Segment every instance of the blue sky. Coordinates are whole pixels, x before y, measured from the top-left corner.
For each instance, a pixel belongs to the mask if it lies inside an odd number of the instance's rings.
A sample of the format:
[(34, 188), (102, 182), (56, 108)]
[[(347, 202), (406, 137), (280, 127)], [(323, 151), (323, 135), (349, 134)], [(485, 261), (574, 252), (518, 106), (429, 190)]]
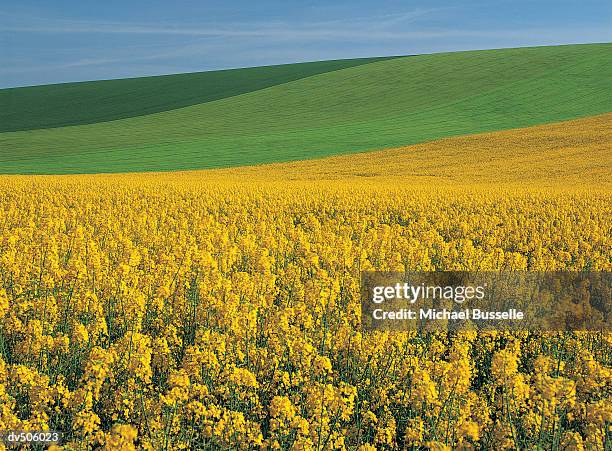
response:
[(247, 0), (234, 1), (196, 0), (96, 0), (21, 0), (0, 4), (0, 87), (20, 86), (71, 81), (117, 78), (329, 59), (390, 55), (414, 54), (474, 49), (612, 41), (612, 1), (600, 0), (553, 1), (521, 0), (454, 1), (342, 0), (313, 1)]

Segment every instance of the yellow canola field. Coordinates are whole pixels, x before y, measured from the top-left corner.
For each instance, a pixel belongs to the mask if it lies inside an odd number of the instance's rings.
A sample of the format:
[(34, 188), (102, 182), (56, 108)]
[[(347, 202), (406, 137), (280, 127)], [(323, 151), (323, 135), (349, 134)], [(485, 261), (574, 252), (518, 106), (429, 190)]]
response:
[[(612, 188), (612, 112), (603, 115), (527, 128), (450, 138), (432, 142), (392, 149), (354, 154), (322, 159), (211, 171), (205, 173), (209, 179), (275, 181), (312, 181), (318, 183), (322, 181), (333, 180), (368, 182), (379, 186), (383, 183), (392, 186), (402, 185), (431, 187), (435, 185), (466, 186), (511, 185), (509, 186), (571, 188), (582, 187), (590, 189)], [(183, 173), (191, 180), (202, 178), (202, 172), (195, 171)]]
[(359, 276), (362, 270), (612, 270), (611, 133), (610, 114), (598, 117), (522, 130), (451, 139), (389, 151), (259, 167), (182, 173), (74, 176), (0, 177), (0, 430), (62, 430), (65, 449), (417, 449), (603, 449), (610, 445), (612, 413), (611, 333), (397, 333), (360, 330)]

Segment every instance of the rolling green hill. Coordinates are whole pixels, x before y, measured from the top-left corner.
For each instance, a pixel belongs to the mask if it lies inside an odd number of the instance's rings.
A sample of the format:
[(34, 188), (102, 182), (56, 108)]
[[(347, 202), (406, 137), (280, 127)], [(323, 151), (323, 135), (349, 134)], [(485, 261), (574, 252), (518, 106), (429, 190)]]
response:
[(203, 72), (113, 80), (69, 83), (6, 89), (0, 90), (0, 132), (25, 130), (87, 124), (155, 113), (234, 96), (318, 74), (389, 58), (363, 58), (359, 59), (336, 60)]
[(612, 44), (579, 45), (445, 53), (384, 60), (324, 73), (217, 100), (162, 112), (95, 124), (4, 133), (0, 134), (0, 173), (66, 173), (174, 170), (233, 166), (303, 159), (411, 144), (449, 136), (521, 127), (593, 115), (612, 111)]

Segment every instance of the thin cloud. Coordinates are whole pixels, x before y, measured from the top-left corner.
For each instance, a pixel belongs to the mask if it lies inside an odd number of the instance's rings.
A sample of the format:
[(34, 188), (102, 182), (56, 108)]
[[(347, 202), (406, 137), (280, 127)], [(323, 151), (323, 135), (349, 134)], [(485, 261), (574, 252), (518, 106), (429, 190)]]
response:
[(416, 30), (412, 31), (345, 29), (311, 28), (297, 29), (293, 27), (266, 28), (256, 29), (208, 28), (191, 28), (157, 27), (110, 24), (98, 24), (96, 25), (44, 26), (0, 26), (0, 31), (8, 32), (39, 33), (92, 33), (173, 35), (180, 36), (233, 38), (268, 38), (291, 39), (417, 39), (424, 39), (458, 37), (519, 37), (524, 35), (526, 31), (514, 30), (509, 31), (497, 30)]
[(362, 38), (367, 31), (369, 38), (434, 37), (447, 37), (449, 32), (441, 31), (393, 31), (393, 27), (399, 24), (413, 23), (426, 16), (430, 15), (440, 9), (416, 9), (399, 13), (365, 17), (345, 18), (337, 20), (312, 22), (304, 24), (277, 22), (240, 24), (232, 24), (222, 27), (204, 25), (197, 27), (186, 27), (182, 26), (109, 22), (46, 20), (37, 19), (32, 22), (0, 25), (0, 31), (16, 33), (41, 33), (64, 34), (80, 33), (97, 34), (139, 34), (229, 38), (236, 37), (259, 38), (308, 39), (327, 39), (336, 38), (345, 39)]
[(16, 33), (89, 34), (119, 34), (136, 35), (181, 36), (199, 38), (219, 38), (228, 39), (235, 38), (313, 41), (324, 40), (358, 41), (371, 40), (401, 40), (466, 38), (503, 39), (523, 38), (527, 34), (534, 36), (562, 36), (567, 30), (538, 29), (508, 30), (437, 29), (413, 26), (406, 30), (406, 24), (415, 24), (447, 8), (432, 8), (430, 9), (417, 9), (390, 14), (364, 17), (349, 17), (333, 20), (301, 23), (271, 22), (229, 24), (222, 27), (206, 25), (191, 27), (172, 25), (123, 23), (115, 22), (75, 21), (32, 19), (30, 23), (0, 24), (0, 31)]

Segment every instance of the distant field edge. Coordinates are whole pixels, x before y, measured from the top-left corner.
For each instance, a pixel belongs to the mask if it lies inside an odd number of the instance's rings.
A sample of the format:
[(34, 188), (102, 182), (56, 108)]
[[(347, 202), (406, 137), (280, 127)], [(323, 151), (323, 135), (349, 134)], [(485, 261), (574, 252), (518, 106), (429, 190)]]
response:
[(106, 80), (74, 82), (0, 89), (0, 132), (23, 131), (91, 124), (147, 115), (181, 108), (244, 94), (312, 76), (404, 56), (375, 57), (331, 60), (220, 70)]
[(349, 183), (361, 182), (402, 186), (447, 185), (499, 186), (508, 185), (521, 185), (527, 187), (563, 186), (568, 187), (612, 189), (612, 112), (602, 114), (524, 127), (448, 137), (416, 144), (330, 156), (314, 159), (227, 168), (175, 172), (174, 175), (188, 177), (195, 181), (199, 178), (216, 179), (238, 182), (242, 180), (280, 182), (306, 182), (345, 181)]
[(309, 183), (344, 180), (348, 183), (382, 183), (390, 186), (467, 185), (465, 184), (488, 186), (521, 185), (527, 187), (561, 187), (596, 188), (606, 190), (612, 189), (612, 155), (609, 151), (612, 146), (612, 112), (590, 116), (524, 127), (447, 137), (421, 143), (298, 160), (228, 167), (182, 170), (76, 173), (34, 173), (0, 174), (0, 181), (14, 178), (27, 177), (37, 180), (94, 180), (121, 181), (132, 177), (138, 181), (209, 183), (282, 182), (286, 183), (303, 182)]

